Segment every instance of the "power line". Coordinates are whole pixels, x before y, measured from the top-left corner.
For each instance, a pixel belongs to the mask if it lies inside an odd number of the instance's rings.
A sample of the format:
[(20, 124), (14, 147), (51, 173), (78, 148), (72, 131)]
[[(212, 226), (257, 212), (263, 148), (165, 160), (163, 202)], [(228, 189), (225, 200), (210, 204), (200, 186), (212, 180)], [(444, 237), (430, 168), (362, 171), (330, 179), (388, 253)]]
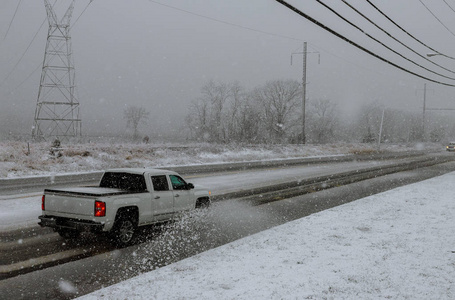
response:
[(94, 0), (90, 0), (86, 7), (84, 9), (78, 17), (70, 28), (71, 30), (74, 27), (79, 20), (80, 18), (85, 12), (89, 6)]
[[(4, 84), (9, 78), (15, 70), (24, 57), (26, 53), (27, 53), (38, 34), (41, 30), (43, 26), (47, 19), (46, 17), (41, 24), (37, 31), (28, 45), (26, 49), (23, 53), (20, 58), (11, 70), (0, 84), (0, 86), (1, 88)], [(57, 2), (57, 0), (55, 0), (54, 4), (51, 6), (54, 7)]]
[(438, 17), (424, 4), (422, 0), (419, 0), (419, 1), (430, 13), (436, 20), (454, 36), (455, 36), (455, 33), (452, 32)]
[(19, 0), (19, 1), (16, 8), (12, 18), (10, 22), (4, 37), (3, 38), (2, 43), (5, 40), (8, 34), (14, 19), (15, 19), (17, 13), (20, 5), (22, 1), (23, 0)]
[[(42, 68), (42, 63), (41, 61), (30, 74), (19, 84), (14, 88), (8, 92), (8, 95), (10, 95), (12, 94), (24, 84), (41, 66)], [(7, 95), (6, 93), (3, 95)]]
[[(292, 40), (303, 41), (302, 39), (295, 38), (287, 36), (272, 33), (240, 25), (220, 20), (195, 13), (162, 3), (151, 0), (148, 1), (150, 2), (170, 8), (199, 17), (200, 17), (220, 23), (236, 27), (247, 30), (278, 37)], [(359, 68), (364, 69), (378, 74), (385, 75), (377, 72), (377, 71), (365, 68), (365, 67), (348, 60), (329, 51), (317, 45), (313, 44), (314, 47), (318, 48), (335, 57)], [(296, 50), (292, 52), (296, 52)], [(311, 46), (311, 44), (308, 45)]]
[[(398, 39), (378, 25), (369, 18), (367, 17), (354, 7), (345, 0), (341, 1), (365, 19), (387, 35), (391, 38), (397, 42), (420, 57), (433, 64), (451, 73), (455, 73), (455, 71), (453, 71), (427, 58), (426, 56), (422, 55), (410, 47), (408, 46)], [(447, 78), (454, 79), (454, 78), (447, 77)]]
[(298, 41), (303, 41), (302, 39), (276, 34), (260, 30), (249, 27), (244, 26), (229, 22), (210, 17), (200, 14), (189, 11), (179, 8), (165, 4), (151, 0), (148, 1), (150, 2), (170, 8), (176, 10), (189, 14), (203, 18), (220, 23), (227, 25), (244, 29), (251, 31), (282, 38)]
[(406, 57), (402, 54), (383, 43), (366, 32), (361, 28), (353, 23), (342, 16), (332, 8), (324, 3), (320, 0), (316, 0), (317, 2), (329, 10), (340, 18), (344, 21), (358, 30), (364, 34), (368, 37), (381, 45), (390, 51), (391, 51), (402, 58), (423, 69), (432, 73), (448, 79), (455, 80), (455, 78), (447, 76), (444, 75), (427, 68), (421, 65)]
[(416, 41), (430, 50), (443, 56), (448, 58), (455, 59), (455, 57), (450, 56), (442, 53), (441, 52), (434, 49), (426, 44), (415, 37), (402, 27), (394, 21), (383, 12), (369, 0), (364, 0), (369, 4), (393, 24), (408, 35), (409, 36)]
[(24, 57), (26, 53), (27, 53), (38, 34), (46, 21), (46, 18), (42, 23), (37, 31), (29, 44), (26, 49), (22, 54), (20, 58), (11, 70), (0, 84), (0, 88), (6, 82), (15, 70)]
[[(2, 86), (11, 75), (19, 64), (29, 49), (31, 45), (47, 19), (44, 19), (44, 20), (37, 32), (19, 60), (13, 68), (8, 74), (6, 78), (0, 83), (0, 87)], [(10, 94), (12, 93), (25, 83), (39, 68), (42, 64), (41, 62), (21, 83), (12, 90), (11, 89)], [(73, 28), (83, 14), (84, 14), (88, 7), (94, 0), (90, 0), (90, 1), (78, 17), (71, 27), (72, 28)], [(55, 1), (53, 6), (55, 6), (56, 2)]]
[(333, 53), (328, 50), (314, 44), (310, 43), (309, 42), (309, 47), (313, 48), (313, 49), (322, 51), (345, 62), (353, 65), (360, 69), (363, 69), (367, 71), (375, 73), (379, 75), (383, 76), (386, 74), (379, 72), (377, 71), (379, 70), (374, 70), (353, 62)]
[(396, 68), (415, 76), (432, 82), (451, 87), (455, 87), (455, 85), (453, 84), (446, 83), (429, 78), (409, 70), (394, 63), (388, 60), (358, 44), (330, 28), (313, 18), (301, 11), (295, 7), (282, 0), (274, 0), (301, 16), (320, 27), (339, 38), (354, 46), (359, 49), (372, 56)]
[(452, 6), (448, 4), (446, 0), (443, 0), (444, 3), (454, 12), (455, 12), (455, 10)]

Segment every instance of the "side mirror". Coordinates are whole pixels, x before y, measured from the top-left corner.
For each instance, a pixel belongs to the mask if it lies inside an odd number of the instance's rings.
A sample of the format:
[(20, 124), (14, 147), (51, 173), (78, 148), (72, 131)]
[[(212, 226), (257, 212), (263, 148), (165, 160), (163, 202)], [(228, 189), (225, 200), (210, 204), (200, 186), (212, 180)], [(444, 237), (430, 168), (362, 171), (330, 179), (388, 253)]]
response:
[(191, 183), (187, 183), (187, 188), (190, 189), (194, 189), (194, 185)]

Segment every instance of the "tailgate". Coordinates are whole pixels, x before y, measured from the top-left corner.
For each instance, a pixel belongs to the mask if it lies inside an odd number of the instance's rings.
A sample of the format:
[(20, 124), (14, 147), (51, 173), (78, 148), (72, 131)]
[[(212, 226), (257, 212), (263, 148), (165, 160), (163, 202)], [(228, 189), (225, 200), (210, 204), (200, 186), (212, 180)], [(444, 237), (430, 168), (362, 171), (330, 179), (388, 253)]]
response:
[(94, 216), (94, 209), (95, 197), (91, 196), (86, 196), (66, 194), (54, 193), (45, 193), (45, 209), (42, 213), (50, 215), (54, 213), (62, 213), (74, 215), (85, 216)]

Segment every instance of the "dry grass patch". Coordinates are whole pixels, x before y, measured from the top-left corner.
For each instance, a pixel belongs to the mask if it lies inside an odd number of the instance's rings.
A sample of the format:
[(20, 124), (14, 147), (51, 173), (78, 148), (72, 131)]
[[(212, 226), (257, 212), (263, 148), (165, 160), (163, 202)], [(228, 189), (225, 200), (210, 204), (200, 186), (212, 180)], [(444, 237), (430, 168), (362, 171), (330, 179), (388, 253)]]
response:
[(86, 157), (91, 156), (91, 155), (90, 151), (77, 149), (67, 149), (63, 151), (63, 155), (69, 157), (73, 157), (77, 156)]

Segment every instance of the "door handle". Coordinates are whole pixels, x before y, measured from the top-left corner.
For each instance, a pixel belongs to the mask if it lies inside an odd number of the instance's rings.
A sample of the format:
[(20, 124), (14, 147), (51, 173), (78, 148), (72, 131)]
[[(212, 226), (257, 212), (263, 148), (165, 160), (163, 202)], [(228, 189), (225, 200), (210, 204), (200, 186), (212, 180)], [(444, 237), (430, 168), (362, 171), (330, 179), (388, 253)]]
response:
[(175, 197), (179, 197), (179, 194), (175, 194)]
[(160, 196), (155, 196), (154, 199), (160, 199)]

